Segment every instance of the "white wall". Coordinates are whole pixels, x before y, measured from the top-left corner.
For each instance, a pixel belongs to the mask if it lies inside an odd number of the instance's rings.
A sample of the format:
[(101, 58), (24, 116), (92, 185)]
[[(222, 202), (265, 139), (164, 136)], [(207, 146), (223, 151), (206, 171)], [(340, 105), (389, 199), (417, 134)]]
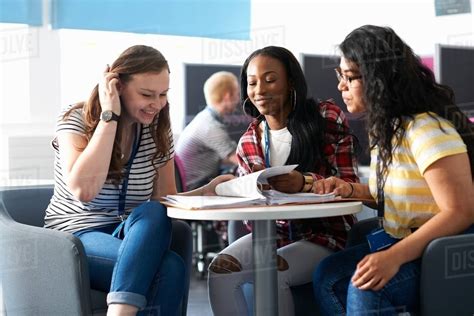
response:
[(463, 14), (435, 17), (434, 0), (373, 0), (369, 1), (315, 0), (284, 1), (270, 0), (251, 0), (251, 41), (231, 41), (175, 36), (143, 35), (124, 33), (69, 30), (50, 30), (48, 26), (40, 28), (26, 28), (16, 25), (0, 24), (0, 149), (0, 178), (8, 173), (8, 137), (35, 134), (40, 136), (52, 134), (57, 113), (61, 107), (87, 98), (106, 64), (111, 62), (126, 48), (135, 44), (144, 44), (156, 47), (168, 58), (171, 69), (171, 87), (170, 91), (171, 115), (174, 130), (178, 135), (184, 124), (184, 84), (183, 63), (241, 64), (253, 50), (269, 45), (285, 46), (297, 56), (301, 53), (316, 54), (335, 54), (335, 46), (353, 29), (364, 24), (390, 25), (419, 55), (433, 55), (436, 43), (474, 46), (474, 20), (472, 14)]
[(364, 24), (390, 25), (419, 55), (433, 55), (435, 43), (454, 43), (464, 45), (474, 45), (474, 20), (471, 14), (462, 14), (440, 17), (435, 17), (434, 0), (396, 0), (349, 1), (335, 0), (278, 1), (270, 0), (252, 0), (251, 15), (251, 41), (230, 41), (174, 36), (140, 35), (120, 33), (65, 30), (59, 32), (61, 47), (61, 103), (66, 104), (88, 96), (90, 89), (97, 80), (105, 64), (110, 63), (126, 47), (136, 44), (147, 44), (158, 48), (169, 59), (172, 73), (170, 96), (173, 107), (171, 112), (175, 133), (181, 131), (184, 114), (184, 92), (183, 63), (242, 64), (245, 59), (253, 50), (269, 45), (279, 45), (287, 47), (297, 56), (301, 53), (333, 54), (338, 43), (353, 29)]

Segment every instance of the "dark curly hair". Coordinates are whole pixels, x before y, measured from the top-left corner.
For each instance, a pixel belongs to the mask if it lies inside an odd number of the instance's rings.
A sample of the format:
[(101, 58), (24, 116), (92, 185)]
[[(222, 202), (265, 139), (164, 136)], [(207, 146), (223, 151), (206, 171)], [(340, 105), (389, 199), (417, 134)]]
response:
[[(382, 163), (382, 174), (386, 176), (387, 167), (392, 161), (393, 149), (400, 144), (405, 132), (403, 125), (403, 117), (412, 117), (418, 113), (432, 112), (452, 122), (468, 149), (471, 171), (474, 177), (474, 127), (465, 114), (456, 106), (453, 90), (449, 87), (437, 83), (431, 70), (422, 64), (421, 60), (412, 50), (391, 28), (369, 25), (365, 25), (354, 30), (346, 37), (339, 47), (344, 58), (358, 66), (364, 85), (364, 100), (367, 108), (368, 130), (371, 141), (371, 150), (377, 145)], [(394, 136), (396, 141), (392, 143)]]
[(287, 119), (287, 127), (292, 136), (292, 140), (290, 154), (287, 160), (286, 164), (299, 164), (297, 170), (301, 172), (307, 172), (317, 170), (322, 167), (327, 173), (336, 174), (337, 171), (330, 165), (325, 156), (324, 151), (324, 147), (325, 143), (331, 141), (325, 137), (328, 131), (335, 135), (340, 135), (341, 138), (349, 134), (347, 127), (342, 124), (338, 124), (334, 126), (323, 118), (320, 112), (320, 105), (312, 98), (308, 98), (307, 91), (307, 84), (301, 67), (297, 59), (290, 51), (285, 48), (276, 46), (269, 46), (255, 51), (245, 60), (241, 72), (241, 96), (245, 113), (260, 120), (264, 118), (250, 100), (247, 93), (247, 69), (249, 64), (252, 59), (258, 56), (267, 56), (278, 60), (285, 68), (291, 88), (296, 94), (296, 103), (293, 110), (289, 115)]

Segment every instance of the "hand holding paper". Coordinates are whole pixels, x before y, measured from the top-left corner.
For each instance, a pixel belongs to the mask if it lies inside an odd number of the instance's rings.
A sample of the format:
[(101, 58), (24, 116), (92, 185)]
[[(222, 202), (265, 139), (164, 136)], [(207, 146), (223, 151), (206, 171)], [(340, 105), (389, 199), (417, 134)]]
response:
[(203, 193), (202, 195), (208, 196), (212, 196), (216, 195), (216, 187), (220, 184), (230, 180), (235, 179), (235, 176), (230, 174), (224, 174), (226, 175), (221, 175), (216, 177), (203, 187)]
[(166, 204), (179, 207), (191, 209), (198, 209), (226, 207), (237, 207), (255, 205), (276, 205), (292, 203), (313, 203), (329, 201), (335, 198), (333, 193), (319, 195), (312, 193), (296, 193), (292, 194), (280, 192), (275, 190), (261, 190), (262, 186), (268, 183), (269, 178), (283, 174), (287, 174), (296, 168), (297, 164), (288, 166), (273, 167), (258, 171), (239, 178), (217, 184), (215, 192), (218, 196), (193, 196), (169, 195), (164, 198)]
[(245, 197), (254, 198), (265, 198), (262, 194), (261, 186), (264, 184), (268, 184), (268, 178), (270, 178), (279, 175), (286, 174), (295, 169), (297, 165), (289, 165), (287, 166), (283, 166), (267, 168), (256, 172), (251, 173), (242, 177), (236, 178), (227, 182), (222, 183), (216, 186), (216, 194), (223, 196)]

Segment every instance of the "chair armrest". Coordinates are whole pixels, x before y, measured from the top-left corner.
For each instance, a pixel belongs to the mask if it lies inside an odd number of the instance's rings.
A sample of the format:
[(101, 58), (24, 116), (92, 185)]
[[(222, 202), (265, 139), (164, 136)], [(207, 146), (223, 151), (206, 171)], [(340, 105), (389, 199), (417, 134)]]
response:
[(233, 243), (233, 242), (242, 237), (248, 234), (249, 232), (243, 222), (244, 221), (238, 220), (229, 220), (228, 223), (228, 236), (229, 244)]
[(420, 286), (420, 304), (422, 315), (474, 315), (474, 302), (473, 298), (474, 288), (474, 234), (467, 234), (445, 237), (436, 239), (427, 246), (422, 257), (421, 281)]
[(31, 315), (91, 315), (88, 269), (84, 249), (80, 240), (71, 234), (53, 230), (25, 225), (15, 222), (4, 213), (0, 215), (0, 286), (2, 290), (4, 307), (6, 314)]
[(33, 185), (35, 186), (9, 187), (0, 189), (0, 199), (3, 203), (9, 214), (16, 222), (32, 226), (43, 227), (45, 211), (50, 201), (54, 191), (53, 185)]

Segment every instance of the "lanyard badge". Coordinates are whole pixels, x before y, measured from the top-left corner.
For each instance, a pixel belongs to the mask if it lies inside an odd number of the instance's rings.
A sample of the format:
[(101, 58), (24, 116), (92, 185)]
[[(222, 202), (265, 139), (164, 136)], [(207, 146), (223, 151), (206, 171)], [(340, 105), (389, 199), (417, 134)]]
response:
[(376, 229), (366, 236), (371, 252), (374, 252), (389, 248), (392, 245), (400, 240), (389, 235), (383, 228), (383, 222), (385, 206), (384, 203), (384, 190), (385, 182), (381, 170), (381, 163), (380, 156), (377, 156), (376, 172), (377, 192), (377, 205), (378, 217), (381, 224), (381, 228)]
[(264, 129), (264, 139), (265, 157), (265, 167), (268, 168), (270, 167), (270, 139), (268, 123), (265, 120)]

